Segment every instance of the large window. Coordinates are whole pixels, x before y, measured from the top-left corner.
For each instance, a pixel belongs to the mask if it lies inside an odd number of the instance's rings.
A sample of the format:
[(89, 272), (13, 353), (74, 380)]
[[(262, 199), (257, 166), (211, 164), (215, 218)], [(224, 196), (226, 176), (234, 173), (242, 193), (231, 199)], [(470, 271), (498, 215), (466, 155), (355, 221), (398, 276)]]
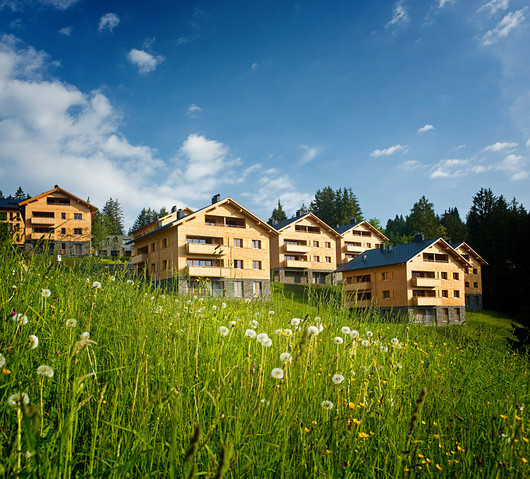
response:
[(261, 270), (262, 268), (262, 262), (260, 261), (253, 261), (253, 269), (256, 270)]
[(77, 235), (81, 235), (82, 233), (82, 228), (74, 228), (74, 234)]
[(243, 297), (243, 282), (241, 281), (235, 281), (234, 284), (234, 297), (239, 297), (237, 298)]
[(237, 269), (243, 269), (243, 260), (236, 259), (235, 261), (234, 259), (234, 268)]
[(234, 244), (234, 248), (243, 248), (243, 240), (239, 238), (234, 238), (233, 242)]
[(252, 248), (257, 249), (261, 249), (261, 240), (252, 240)]
[(82, 214), (80, 213), (74, 213), (74, 219), (77, 220), (82, 220)]
[(256, 297), (260, 297), (262, 294), (262, 282), (260, 281), (254, 281), (253, 284), (253, 296)]

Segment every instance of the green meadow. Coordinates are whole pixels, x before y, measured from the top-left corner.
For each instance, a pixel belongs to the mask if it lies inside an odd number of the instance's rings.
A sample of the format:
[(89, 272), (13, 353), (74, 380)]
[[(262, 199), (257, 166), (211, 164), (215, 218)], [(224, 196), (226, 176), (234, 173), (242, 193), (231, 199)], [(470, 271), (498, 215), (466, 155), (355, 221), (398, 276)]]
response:
[(529, 362), (527, 352), (517, 349), (511, 320), (483, 312), (470, 314), (465, 326), (436, 328), (401, 322), (388, 323), (378, 318), (376, 310), (367, 315), (352, 313), (341, 305), (340, 291), (274, 286), (272, 301), (239, 302), (184, 296), (161, 290), (145, 281), (120, 274), (113, 277), (95, 263), (60, 264), (48, 257), (26, 257), (4, 248), (0, 268), (0, 477), (210, 478), (303, 477), (347, 478), (352, 477), (530, 477), (528, 406), (530, 402)]

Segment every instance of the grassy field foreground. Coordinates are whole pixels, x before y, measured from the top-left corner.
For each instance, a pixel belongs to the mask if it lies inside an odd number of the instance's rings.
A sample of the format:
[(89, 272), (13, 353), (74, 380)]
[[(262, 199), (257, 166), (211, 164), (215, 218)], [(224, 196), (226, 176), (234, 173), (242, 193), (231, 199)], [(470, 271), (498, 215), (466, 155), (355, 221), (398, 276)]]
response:
[(286, 294), (275, 294), (272, 302), (227, 302), (166, 294), (145, 283), (97, 272), (88, 277), (85, 269), (65, 268), (46, 258), (22, 258), (5, 249), (0, 266), (0, 370), (0, 475), (7, 477), (174, 477), (529, 477), (528, 427), (529, 375), (527, 354), (511, 351), (499, 336), (481, 327), (438, 328), (372, 321), (353, 315), (333, 301), (300, 303)]

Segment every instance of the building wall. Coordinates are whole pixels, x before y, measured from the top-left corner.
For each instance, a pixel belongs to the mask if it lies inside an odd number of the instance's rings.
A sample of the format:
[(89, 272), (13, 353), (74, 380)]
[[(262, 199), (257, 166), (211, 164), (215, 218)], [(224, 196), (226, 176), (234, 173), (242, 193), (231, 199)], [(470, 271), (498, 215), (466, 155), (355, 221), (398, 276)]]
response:
[(9, 224), (10, 231), (12, 232), (12, 238), (14, 243), (18, 245), (23, 245), (25, 240), (24, 231), (24, 219), (21, 211), (10, 208), (0, 208), (0, 222), (5, 222)]
[(466, 306), (469, 310), (483, 310), (482, 289), (482, 282), (481, 271), (482, 263), (472, 254), (464, 248), (461, 247), (456, 250), (471, 264), (471, 268), (467, 268), (465, 275), (465, 284)]
[(385, 242), (386, 238), (384, 235), (376, 233), (364, 223), (361, 223), (343, 234), (337, 242), (337, 265), (345, 264), (366, 250), (379, 248), (380, 244)]

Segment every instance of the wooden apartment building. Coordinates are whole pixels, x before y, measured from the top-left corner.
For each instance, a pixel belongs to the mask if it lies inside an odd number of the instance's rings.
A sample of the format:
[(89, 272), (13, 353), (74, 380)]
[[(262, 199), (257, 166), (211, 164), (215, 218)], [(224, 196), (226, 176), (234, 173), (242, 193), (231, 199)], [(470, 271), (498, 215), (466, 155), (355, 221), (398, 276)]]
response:
[(43, 252), (72, 256), (86, 256), (90, 254), (91, 246), (91, 225), (97, 208), (56, 185), (54, 189), (20, 202), (19, 206), (23, 212), (24, 218), (24, 239), (25, 249), (29, 251), (37, 250)]
[(455, 250), (468, 261), (472, 265), (466, 271), (464, 278), (465, 284), (465, 299), (466, 309), (471, 310), (483, 310), (482, 286), (481, 271), (482, 266), (489, 264), (465, 242), (462, 242), (452, 245)]
[(278, 235), (275, 229), (230, 198), (221, 200), (217, 194), (210, 205), (197, 211), (185, 210), (174, 211), (156, 222), (133, 232), (134, 251), (131, 260), (139, 272), (146, 271), (149, 278), (162, 286), (173, 287), (183, 294), (197, 293), (201, 294), (208, 293), (229, 298), (270, 298), (270, 239)]
[(365, 251), (371, 249), (379, 248), (381, 244), (389, 241), (387, 237), (366, 220), (359, 221), (351, 220), (349, 224), (344, 225), (334, 228), (336, 232), (340, 235), (337, 245), (337, 265), (342, 265), (353, 259)]
[(23, 211), (20, 207), (19, 204), (21, 200), (9, 199), (0, 199), (0, 223), (3, 223), (7, 224), (8, 233), (11, 237), (14, 244), (21, 246), (24, 246), (24, 222)]
[(403, 315), (408, 316), (412, 321), (430, 324), (462, 323), (465, 319), (465, 298), (464, 277), (471, 264), (443, 239), (424, 240), (421, 234), (416, 236), (415, 241), (408, 244), (387, 247), (383, 245), (379, 248), (366, 251), (338, 269), (343, 274), (343, 289), (349, 308), (367, 308), (373, 306), (379, 307), (382, 312), (392, 316)]
[(312, 213), (302, 214), (298, 211), (295, 217), (278, 223), (272, 226), (279, 232), (278, 236), (273, 237), (271, 241), (271, 276), (274, 281), (285, 283), (314, 284), (325, 284), (328, 276), (336, 270), (337, 258), (337, 244), (341, 236), (332, 228)]

